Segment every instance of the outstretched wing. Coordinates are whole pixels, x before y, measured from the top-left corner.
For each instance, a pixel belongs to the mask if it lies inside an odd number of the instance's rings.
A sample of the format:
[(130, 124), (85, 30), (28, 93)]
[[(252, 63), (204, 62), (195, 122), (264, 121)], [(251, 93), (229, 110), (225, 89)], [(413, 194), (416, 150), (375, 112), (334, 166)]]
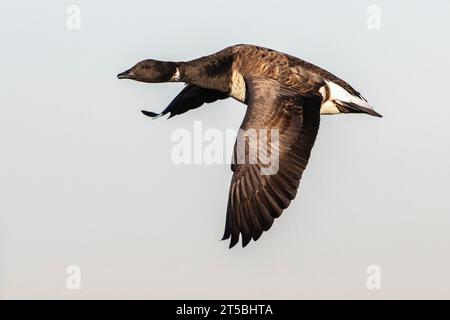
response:
[[(320, 108), (322, 97), (318, 96), (310, 96), (306, 97), (291, 89), (280, 85), (277, 81), (268, 79), (247, 79), (248, 108), (241, 127), (245, 142), (244, 149), (239, 138), (236, 142), (232, 167), (233, 175), (231, 182), (226, 218), (226, 224), (223, 239), (227, 239), (231, 237), (230, 248), (234, 246), (242, 234), (242, 245), (246, 246), (252, 238), (255, 242), (261, 235), (263, 231), (269, 230), (275, 218), (279, 217), (284, 209), (288, 207), (291, 201), (296, 195), (302, 174), (308, 162), (313, 145), (318, 131), (320, 118)], [(258, 137), (266, 134), (270, 136), (269, 132), (278, 132), (278, 140), (270, 138), (266, 146), (261, 145), (261, 139), (252, 139), (248, 132), (258, 133)], [(278, 155), (277, 159), (271, 160), (273, 154)]]
[(195, 85), (188, 84), (172, 101), (160, 114), (148, 111), (142, 110), (145, 115), (155, 118), (162, 116), (170, 112), (169, 118), (186, 112), (192, 109), (198, 108), (205, 103), (210, 103), (220, 99), (224, 99), (228, 97), (228, 95), (216, 90), (203, 88)]

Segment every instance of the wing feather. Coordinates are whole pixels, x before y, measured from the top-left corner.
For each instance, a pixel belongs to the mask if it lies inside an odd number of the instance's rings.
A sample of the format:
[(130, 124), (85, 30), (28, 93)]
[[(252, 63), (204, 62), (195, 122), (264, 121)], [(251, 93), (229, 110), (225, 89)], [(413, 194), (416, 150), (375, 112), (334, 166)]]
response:
[(190, 110), (197, 108), (201, 106), (205, 103), (209, 103), (213, 102), (217, 100), (228, 98), (228, 94), (220, 92), (216, 90), (203, 88), (192, 84), (187, 84), (184, 88), (172, 101), (162, 112), (158, 114), (153, 112), (145, 111), (141, 111), (146, 115), (153, 118), (157, 118), (165, 115), (170, 112), (169, 118), (173, 117), (173, 116), (182, 114)]
[[(319, 126), (321, 97), (309, 96), (303, 96), (298, 92), (280, 85), (277, 81), (266, 79), (246, 79), (248, 90), (248, 108), (241, 127), (245, 134), (246, 130), (253, 129), (259, 134), (261, 129), (265, 129), (269, 132), (274, 129), (278, 130), (279, 136), (278, 142), (270, 141), (265, 148), (258, 147), (258, 143), (247, 137), (243, 140), (245, 144), (245, 163), (236, 163), (236, 159), (242, 159), (236, 154), (242, 150), (236, 143), (233, 158), (235, 162), (232, 165), (233, 175), (230, 188), (225, 230), (223, 240), (231, 237), (230, 248), (236, 244), (242, 234), (242, 245), (246, 246), (252, 238), (255, 241), (272, 226), (274, 219), (279, 217), (295, 197), (302, 174), (307, 165)], [(278, 148), (278, 170), (275, 174), (267, 175), (262, 174), (262, 168)], [(247, 160), (256, 154), (256, 163)]]

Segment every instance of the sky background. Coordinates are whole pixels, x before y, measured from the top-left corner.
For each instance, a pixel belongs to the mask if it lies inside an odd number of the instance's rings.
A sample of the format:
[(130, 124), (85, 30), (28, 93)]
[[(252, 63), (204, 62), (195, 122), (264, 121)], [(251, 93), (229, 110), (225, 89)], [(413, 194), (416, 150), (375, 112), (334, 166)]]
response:
[[(449, 127), (450, 45), (448, 40), (450, 1), (394, 1), (136, 1), (126, 2), (96, 1), (16, 1), (0, 3), (1, 73), (0, 88), (0, 298), (87, 299), (99, 298), (178, 299), (224, 298), (283, 299), (324, 298), (360, 299), (427, 298), (450, 299), (450, 131)], [(324, 68), (342, 78), (361, 92), (384, 118), (380, 119), (363, 115), (324, 116), (312, 155), (302, 180), (298, 197), (258, 242), (228, 250), (228, 242), (221, 242), (231, 173), (229, 165), (177, 165), (171, 162), (171, 132), (182, 127), (192, 131), (194, 121), (203, 120), (203, 128), (236, 129), (240, 125), (246, 107), (230, 98), (174, 118), (152, 121), (139, 112), (143, 108), (160, 112), (182, 88), (182, 84), (147, 84), (116, 79), (116, 75), (142, 59), (187, 60), (209, 54), (236, 43), (256, 44), (289, 53)], [(68, 30), (66, 9), (71, 3), (81, 8), (81, 30)], [(81, 290), (68, 290), (66, 267), (77, 264), (81, 269)], [(369, 265), (378, 265), (381, 271), (381, 290), (369, 290), (366, 285)], [(367, 26), (369, 4), (381, 9), (381, 30), (371, 30)]]

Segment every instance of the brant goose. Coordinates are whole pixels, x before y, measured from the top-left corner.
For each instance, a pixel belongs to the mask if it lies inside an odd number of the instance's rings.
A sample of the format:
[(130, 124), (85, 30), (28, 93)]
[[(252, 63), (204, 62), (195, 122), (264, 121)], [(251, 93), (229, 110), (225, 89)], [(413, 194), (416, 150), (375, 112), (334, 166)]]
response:
[[(130, 69), (118, 74), (118, 79), (130, 79), (149, 83), (172, 82), (185, 82), (186, 86), (161, 113), (142, 111), (145, 115), (156, 118), (170, 113), (169, 118), (199, 107), (204, 104), (231, 97), (247, 105), (247, 109), (241, 128), (245, 132), (251, 129), (279, 130), (279, 138), (267, 144), (265, 151), (261, 152), (261, 146), (245, 137), (244, 150), (236, 143), (231, 168), (233, 172), (229, 194), (224, 235), (222, 240), (231, 238), (229, 248), (233, 247), (242, 235), (242, 246), (245, 247), (252, 238), (255, 242), (264, 231), (269, 230), (275, 218), (279, 217), (295, 197), (302, 174), (307, 164), (318, 131), (321, 114), (364, 113), (377, 117), (381, 117), (363, 97), (347, 83), (329, 72), (314, 65), (290, 55), (266, 48), (250, 45), (234, 45), (213, 54), (186, 62), (167, 62), (148, 59), (138, 63)], [(278, 168), (274, 174), (261, 174), (263, 158), (276, 152), (278, 159)], [(253, 150), (259, 155), (253, 161), (249, 161)], [(246, 161), (235, 161), (243, 155)]]

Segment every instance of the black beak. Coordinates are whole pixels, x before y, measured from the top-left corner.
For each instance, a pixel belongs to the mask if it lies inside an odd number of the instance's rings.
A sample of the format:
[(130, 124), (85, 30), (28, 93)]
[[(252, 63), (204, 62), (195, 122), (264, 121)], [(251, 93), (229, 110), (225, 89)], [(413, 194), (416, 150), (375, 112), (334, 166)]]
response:
[(118, 74), (117, 77), (119, 79), (133, 79), (134, 75), (134, 72), (130, 69), (128, 70), (127, 70), (123, 72)]

